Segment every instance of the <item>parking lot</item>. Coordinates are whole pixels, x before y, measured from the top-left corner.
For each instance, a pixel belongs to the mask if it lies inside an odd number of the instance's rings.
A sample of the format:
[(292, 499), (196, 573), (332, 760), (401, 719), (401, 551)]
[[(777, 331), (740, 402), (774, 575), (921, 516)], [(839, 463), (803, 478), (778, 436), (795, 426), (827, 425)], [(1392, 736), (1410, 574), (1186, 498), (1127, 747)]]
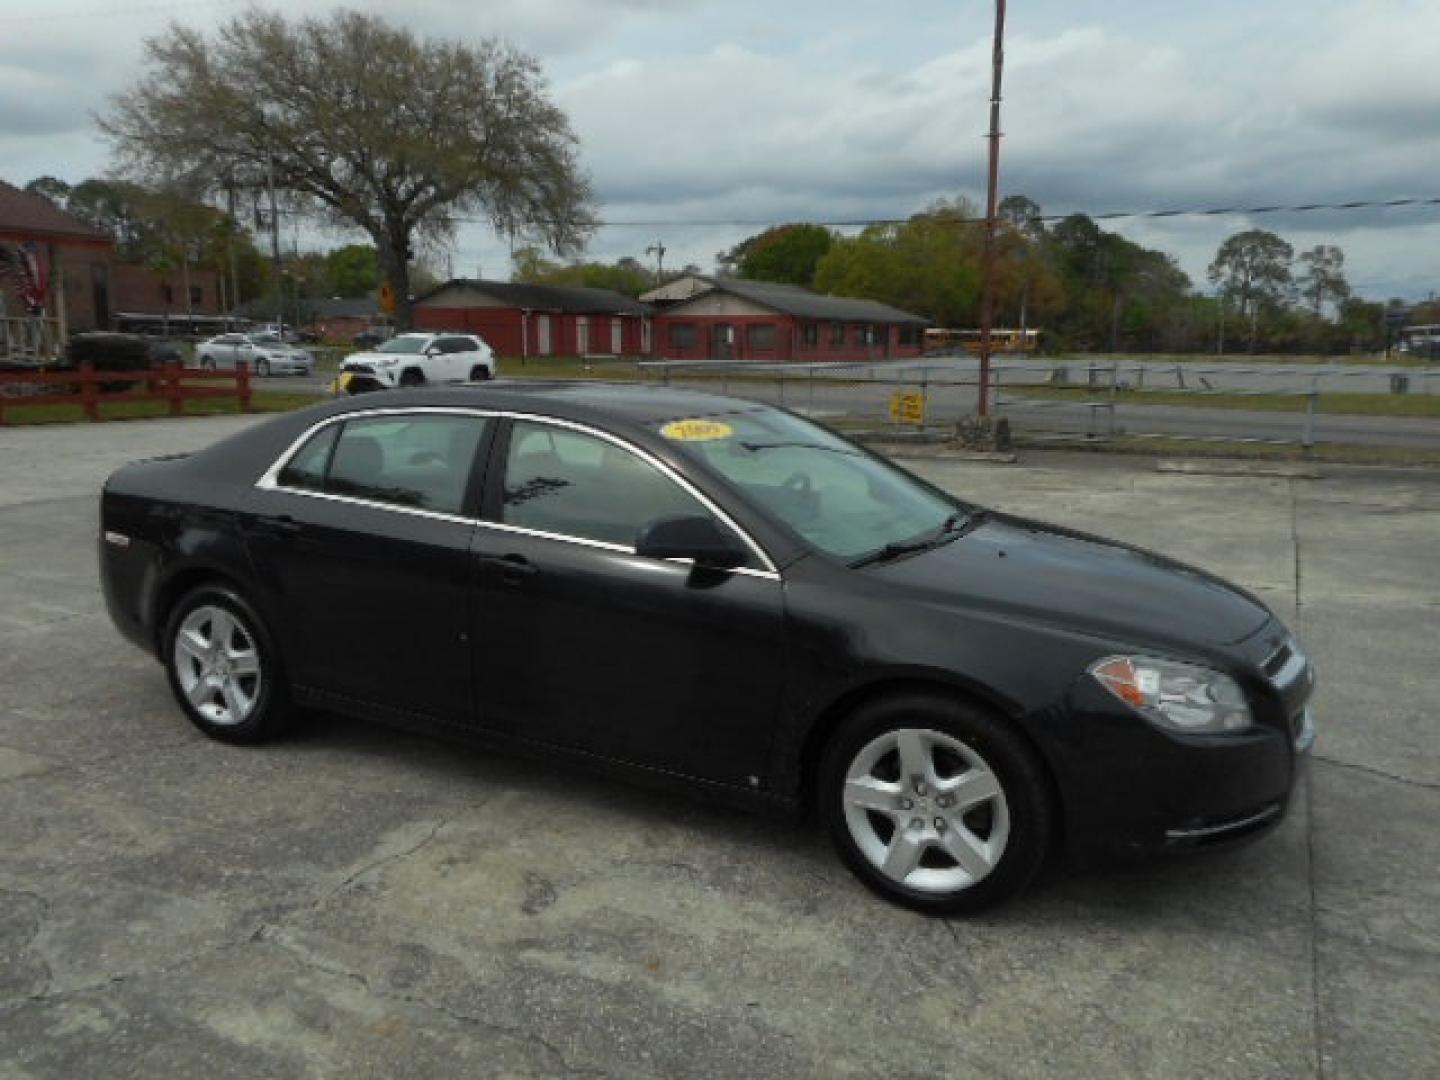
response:
[(1322, 478), (1161, 472), (1148, 459), (1041, 455), (1011, 467), (935, 457), (906, 462), (926, 477), (988, 505), (1123, 538), (1210, 568), (1253, 589), (1300, 632), (1319, 669), (1319, 745), (1289, 819), (1264, 841), (1235, 852), (1078, 877), (1052, 871), (1017, 903), (973, 921), (929, 919), (879, 902), (842, 869), (816, 831), (335, 718), (314, 717), (295, 738), (255, 751), (204, 740), (172, 705), (161, 669), (111, 630), (95, 581), (96, 491), (109, 470), (134, 458), (196, 447), (254, 420), (229, 417), (0, 430), (0, 881), (0, 1077), (144, 1076), (833, 1077), (1029, 1076), (1430, 1077), (1440, 1065), (1440, 473), (1332, 469)]

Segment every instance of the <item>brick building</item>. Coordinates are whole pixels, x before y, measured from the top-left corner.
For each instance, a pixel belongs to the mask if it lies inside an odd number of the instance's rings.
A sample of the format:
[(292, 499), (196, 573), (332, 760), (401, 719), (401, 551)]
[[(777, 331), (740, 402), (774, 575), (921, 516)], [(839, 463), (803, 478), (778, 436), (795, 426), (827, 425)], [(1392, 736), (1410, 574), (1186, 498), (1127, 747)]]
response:
[[(163, 272), (118, 260), (113, 237), (46, 201), (0, 180), (0, 245), (36, 245), (43, 254), (42, 271), (48, 276), (46, 309), (62, 340), (68, 333), (121, 327), (125, 323), (144, 322), (150, 329), (172, 321), (178, 330), (188, 316), (214, 317), (222, 313), (218, 273), (196, 268)], [(20, 314), (18, 297), (10, 283), (0, 282), (0, 310), (12, 317)]]
[(822, 295), (797, 286), (724, 277), (685, 276), (640, 297), (655, 309), (656, 354), (665, 359), (703, 359), (773, 361), (859, 361), (917, 357), (922, 353), (925, 319), (875, 301)]
[(480, 335), (498, 354), (509, 356), (649, 356), (652, 347), (650, 308), (611, 290), (461, 279), (455, 279), (417, 299), (412, 310), (416, 329), (464, 331)]

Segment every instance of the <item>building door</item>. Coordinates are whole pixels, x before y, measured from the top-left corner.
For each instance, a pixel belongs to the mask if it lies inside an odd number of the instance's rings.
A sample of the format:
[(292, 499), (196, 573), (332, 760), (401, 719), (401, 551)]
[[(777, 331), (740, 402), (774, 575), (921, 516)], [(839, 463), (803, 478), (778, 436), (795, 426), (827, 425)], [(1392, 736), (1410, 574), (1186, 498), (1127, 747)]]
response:
[(611, 353), (619, 357), (623, 352), (623, 319), (616, 317), (611, 319)]
[(732, 324), (718, 323), (713, 326), (711, 355), (714, 360), (734, 360), (734, 346), (735, 332)]
[(577, 354), (581, 356), (590, 355), (590, 326), (588, 317), (581, 316), (576, 319)]
[(551, 323), (549, 315), (538, 315), (537, 320), (537, 355), (546, 356), (552, 355)]
[(650, 319), (646, 318), (641, 318), (641, 344), (640, 351), (642, 355), (649, 356), (652, 352), (652, 323)]

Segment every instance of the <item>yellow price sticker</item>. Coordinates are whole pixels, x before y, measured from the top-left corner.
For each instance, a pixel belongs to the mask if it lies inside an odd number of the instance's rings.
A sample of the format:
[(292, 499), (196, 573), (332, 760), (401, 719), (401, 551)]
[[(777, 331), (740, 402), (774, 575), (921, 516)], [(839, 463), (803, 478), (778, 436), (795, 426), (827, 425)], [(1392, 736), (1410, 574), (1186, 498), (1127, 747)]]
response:
[(675, 441), (710, 441), (728, 438), (734, 434), (734, 429), (726, 423), (699, 419), (687, 419), (668, 423), (659, 430), (662, 437)]

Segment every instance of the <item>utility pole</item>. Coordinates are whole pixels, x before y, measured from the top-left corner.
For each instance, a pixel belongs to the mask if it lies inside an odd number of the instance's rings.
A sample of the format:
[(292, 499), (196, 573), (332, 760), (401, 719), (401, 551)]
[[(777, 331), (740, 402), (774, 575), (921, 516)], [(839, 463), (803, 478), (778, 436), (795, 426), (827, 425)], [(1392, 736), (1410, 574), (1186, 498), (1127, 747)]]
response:
[(657, 262), (656, 282), (657, 286), (661, 284), (663, 279), (663, 260), (667, 250), (664, 246), (662, 241), (657, 239), (655, 243), (649, 246), (645, 250), (645, 255), (655, 254)]
[(994, 271), (998, 200), (1001, 95), (1003, 64), (1003, 46), (1006, 0), (996, 0), (993, 48), (993, 68), (990, 113), (987, 202), (982, 263), (982, 286), (977, 413), (982, 418), (989, 416), (989, 390), (995, 293)]
[(227, 258), (230, 276), (230, 299), (229, 306), (225, 313), (226, 318), (222, 325), (225, 330), (230, 330), (232, 326), (230, 317), (234, 315), (239, 303), (239, 289), (236, 244), (238, 230), (237, 201), (233, 173), (227, 177), (227, 205), (229, 217), (226, 239)]
[(273, 267), (273, 274), (275, 281), (275, 302), (277, 334), (283, 339), (284, 320), (283, 315), (283, 295), (282, 262), (278, 225), (278, 209), (274, 177), (274, 157), (272, 152), (267, 158), (267, 183), (270, 212), (270, 225)]

